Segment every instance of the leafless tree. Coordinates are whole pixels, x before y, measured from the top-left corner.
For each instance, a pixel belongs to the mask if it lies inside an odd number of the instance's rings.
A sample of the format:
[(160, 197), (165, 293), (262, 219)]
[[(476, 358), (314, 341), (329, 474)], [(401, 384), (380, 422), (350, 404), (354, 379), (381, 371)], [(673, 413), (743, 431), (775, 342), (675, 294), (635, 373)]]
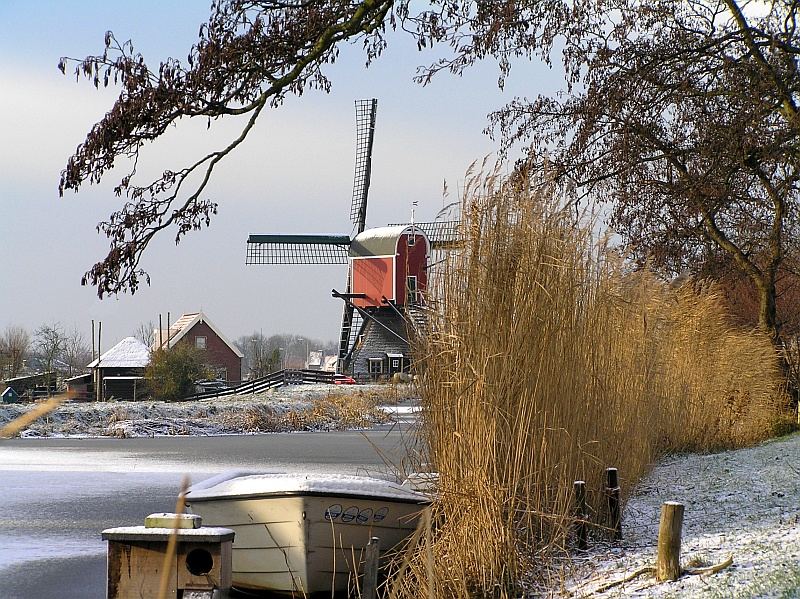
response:
[(753, 3), (730, 0), (654, 0), (650, 2), (611, 2), (605, 11), (596, 11), (565, 56), (571, 87), (564, 96), (515, 101), (493, 115), (493, 123), (506, 133), (506, 145), (522, 140), (529, 145), (531, 160), (546, 162), (565, 195), (576, 202), (587, 199), (609, 203), (612, 225), (625, 239), (634, 259), (670, 276), (686, 270), (699, 275), (716, 275), (732, 269), (744, 274), (758, 296), (758, 324), (777, 341), (780, 327), (776, 311), (776, 278), (798, 230), (800, 116), (798, 110), (800, 36), (796, 28), (798, 4), (794, 2)]
[(51, 386), (54, 382), (53, 376), (54, 366), (56, 361), (62, 354), (64, 350), (66, 338), (62, 326), (58, 323), (44, 324), (34, 331), (34, 347), (38, 356), (40, 359), (45, 372), (49, 374), (48, 381), (48, 395), (50, 395)]
[(141, 322), (138, 326), (134, 334), (134, 336), (149, 348), (153, 346), (154, 341), (154, 336), (157, 326), (151, 321), (145, 322)]
[(0, 360), (2, 360), (2, 372), (6, 378), (12, 378), (19, 375), (30, 348), (30, 335), (24, 328), (13, 325), (9, 325), (0, 338)]
[(236, 344), (244, 355), (243, 366), (247, 371), (250, 379), (259, 378), (280, 369), (281, 363), (280, 347), (283, 336), (277, 335), (268, 338), (259, 332), (255, 332), (251, 335), (243, 336), (238, 339)]
[(63, 361), (67, 364), (69, 376), (85, 372), (89, 363), (92, 358), (91, 353), (91, 349), (88, 345), (82, 333), (75, 326), (70, 332), (64, 335), (62, 354)]

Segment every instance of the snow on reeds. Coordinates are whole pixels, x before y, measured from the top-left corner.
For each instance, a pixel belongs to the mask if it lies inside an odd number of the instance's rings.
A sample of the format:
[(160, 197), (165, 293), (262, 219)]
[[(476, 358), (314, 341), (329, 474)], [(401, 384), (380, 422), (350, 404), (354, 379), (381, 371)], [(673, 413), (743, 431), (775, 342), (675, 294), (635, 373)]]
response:
[(572, 481), (586, 480), (593, 521), (603, 521), (602, 477), (605, 466), (619, 467), (624, 492), (649, 471), (657, 457), (668, 452), (738, 447), (770, 436), (783, 419), (786, 402), (774, 349), (766, 335), (732, 328), (712, 285), (690, 284), (672, 289), (645, 272), (630, 272), (623, 261), (592, 233), (593, 223), (554, 201), (547, 184), (521, 175), (503, 179), (496, 172), (473, 177), (467, 187), (464, 209), (467, 244), (439, 268), (438, 285), (431, 296), (429, 331), (419, 340), (423, 428), (430, 454), (427, 459), (439, 473), (440, 489), (433, 507), (433, 532), (416, 535), (410, 561), (390, 583), (392, 597), (513, 597), (525, 588), (548, 588), (551, 559), (567, 550), (573, 515)]

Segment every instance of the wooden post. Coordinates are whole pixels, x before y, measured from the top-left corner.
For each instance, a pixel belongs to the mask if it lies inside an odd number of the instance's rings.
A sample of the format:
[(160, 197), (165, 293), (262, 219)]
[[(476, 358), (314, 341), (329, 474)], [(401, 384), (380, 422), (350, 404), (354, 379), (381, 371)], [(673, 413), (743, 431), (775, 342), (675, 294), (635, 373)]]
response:
[(575, 529), (577, 544), (577, 549), (582, 551), (586, 550), (588, 546), (587, 539), (587, 527), (586, 523), (588, 516), (586, 506), (586, 494), (584, 481), (574, 481), (575, 513), (576, 520)]
[(680, 551), (682, 527), (684, 515), (684, 505), (678, 502), (668, 501), (662, 505), (658, 541), (658, 550), (656, 568), (656, 576), (658, 581), (675, 580), (681, 575), (680, 558)]
[(375, 599), (377, 591), (377, 580), (379, 565), (379, 559), (380, 539), (377, 537), (371, 537), (366, 547), (365, 554), (365, 560), (361, 599)]
[(621, 541), (622, 537), (620, 499), (620, 491), (617, 468), (606, 468), (606, 493), (608, 506), (609, 522), (608, 524), (611, 531), (612, 539)]
[(101, 402), (104, 398), (104, 388), (103, 390), (104, 380), (102, 374), (102, 366), (100, 358), (102, 353), (101, 346), (102, 326), (102, 322), (98, 320), (97, 354), (96, 377), (95, 393), (96, 391), (96, 401)]

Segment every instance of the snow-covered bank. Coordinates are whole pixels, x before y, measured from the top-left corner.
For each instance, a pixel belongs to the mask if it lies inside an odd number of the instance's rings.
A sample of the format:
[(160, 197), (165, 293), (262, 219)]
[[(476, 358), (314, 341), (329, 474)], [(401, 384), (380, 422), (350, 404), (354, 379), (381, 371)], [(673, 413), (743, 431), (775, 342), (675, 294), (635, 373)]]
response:
[[(369, 427), (392, 421), (392, 410), (380, 409), (382, 404), (407, 405), (415, 400), (408, 386), (369, 385), (337, 386), (317, 384), (286, 386), (250, 396), (237, 396), (176, 403), (146, 401), (134, 402), (65, 403), (49, 415), (35, 422), (19, 434), (23, 437), (143, 437), (173, 435), (191, 435), (195, 436), (281, 432), (307, 430), (337, 430)], [(0, 427), (32, 408), (30, 404), (0, 404)]]
[[(623, 522), (624, 540), (618, 549), (595, 549), (586, 561), (584, 574), (577, 584), (570, 585), (569, 590), (574, 597), (684, 597), (713, 598), (800, 597), (800, 434), (794, 434), (753, 448), (708, 455), (689, 455), (673, 457), (663, 462), (640, 484), (626, 507)], [(680, 501), (686, 506), (681, 557), (683, 566), (700, 566), (718, 563), (733, 555), (733, 565), (716, 574), (704, 576), (683, 576), (678, 581), (656, 584), (653, 578), (644, 576), (600, 594), (594, 593), (602, 584), (624, 578), (626, 574), (655, 562), (660, 506), (666, 500)]]

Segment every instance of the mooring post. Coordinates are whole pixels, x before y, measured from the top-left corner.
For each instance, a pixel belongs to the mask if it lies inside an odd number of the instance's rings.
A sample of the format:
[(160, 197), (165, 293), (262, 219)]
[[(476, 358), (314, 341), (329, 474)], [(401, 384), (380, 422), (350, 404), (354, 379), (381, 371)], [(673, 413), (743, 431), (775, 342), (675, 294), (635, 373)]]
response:
[(662, 506), (658, 539), (658, 550), (656, 568), (656, 576), (658, 581), (677, 580), (681, 573), (680, 560), (680, 551), (682, 528), (685, 506), (679, 502), (667, 501)]
[(575, 515), (576, 520), (575, 527), (575, 531), (577, 543), (577, 549), (582, 551), (588, 549), (587, 534), (587, 523), (588, 515), (586, 507), (586, 498), (585, 481), (574, 481)]
[(606, 469), (606, 493), (608, 506), (609, 526), (613, 540), (622, 540), (622, 535), (620, 501), (620, 491), (618, 475), (618, 469), (613, 467)]
[(379, 565), (379, 559), (380, 539), (377, 537), (371, 537), (366, 547), (365, 554), (365, 560), (361, 599), (375, 599), (377, 591), (377, 581)]

